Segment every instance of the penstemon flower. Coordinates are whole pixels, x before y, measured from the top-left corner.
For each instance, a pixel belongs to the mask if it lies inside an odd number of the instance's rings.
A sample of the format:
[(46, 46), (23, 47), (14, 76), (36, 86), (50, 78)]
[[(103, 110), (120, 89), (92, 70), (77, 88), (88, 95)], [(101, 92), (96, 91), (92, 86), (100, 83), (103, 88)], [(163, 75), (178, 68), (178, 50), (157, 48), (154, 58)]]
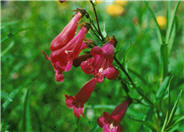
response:
[(86, 33), (88, 32), (89, 26), (88, 24), (85, 24), (80, 30), (78, 34), (63, 47), (59, 49), (52, 52), (48, 59), (52, 64), (53, 67), (55, 71), (55, 76), (56, 80), (62, 82), (64, 80), (63, 71), (67, 72), (68, 71), (72, 68), (73, 61), (80, 53), (86, 46), (86, 45), (83, 41)]
[(50, 49), (53, 51), (54, 51), (63, 47), (64, 46), (74, 37), (77, 27), (79, 21), (82, 17), (84, 15), (84, 11), (80, 10), (78, 10), (74, 17), (72, 19), (65, 27), (61, 32), (61, 33), (57, 35), (51, 43), (51, 45)]
[(97, 81), (101, 83), (105, 77), (111, 80), (115, 79), (118, 76), (119, 72), (118, 70), (114, 68), (112, 62), (113, 64), (114, 48), (115, 41), (116, 40), (112, 39), (111, 40), (102, 46), (102, 48), (101, 48), (97, 46), (92, 49), (90, 53), (93, 57), (86, 60), (81, 63), (81, 69), (87, 74), (93, 74)]
[(121, 132), (123, 131), (122, 128), (120, 124), (120, 122), (124, 116), (129, 105), (131, 101), (129, 99), (125, 101), (117, 106), (111, 114), (109, 114), (106, 112), (104, 112), (102, 116), (98, 118), (98, 122), (99, 126), (103, 128), (103, 132)]
[(78, 118), (80, 118), (80, 115), (84, 116), (83, 111), (84, 103), (88, 101), (86, 100), (88, 100), (96, 85), (96, 81), (95, 79), (91, 79), (91, 80), (87, 82), (75, 96), (71, 96), (65, 95), (66, 99), (65, 102), (68, 107), (72, 109), (73, 109), (74, 115)]

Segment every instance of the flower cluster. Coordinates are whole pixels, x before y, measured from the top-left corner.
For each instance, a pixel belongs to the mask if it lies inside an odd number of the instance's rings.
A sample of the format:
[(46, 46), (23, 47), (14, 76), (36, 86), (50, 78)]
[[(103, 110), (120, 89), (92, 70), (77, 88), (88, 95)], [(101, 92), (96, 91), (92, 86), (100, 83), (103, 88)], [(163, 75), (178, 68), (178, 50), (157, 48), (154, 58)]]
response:
[(85, 36), (89, 29), (90, 25), (86, 23), (85, 23), (75, 37), (75, 33), (78, 25), (79, 20), (81, 19), (85, 12), (82, 10), (77, 10), (75, 15), (72, 19), (61, 32), (60, 34), (56, 36), (54, 40), (51, 42), (51, 46), (50, 48), (52, 52), (50, 56), (48, 58), (44, 52), (44, 54), (46, 57), (51, 63), (55, 72), (55, 77), (57, 81), (61, 82), (65, 81), (64, 80), (63, 72), (66, 71), (65, 72), (69, 71), (72, 67), (73, 61), (80, 53), (82, 50), (82, 49), (86, 48), (86, 44), (83, 41)]
[[(106, 42), (102, 47), (96, 46), (91, 47), (90, 53), (79, 56), (79, 55), (84, 48), (90, 48), (84, 39), (85, 39), (85, 36), (90, 28), (90, 26), (88, 23), (84, 23), (77, 34), (75, 34), (79, 22), (81, 18), (85, 15), (85, 11), (81, 9), (77, 9), (76, 13), (70, 22), (64, 28), (59, 35), (57, 35), (51, 43), (50, 49), (52, 52), (49, 57), (44, 53), (46, 59), (50, 61), (52, 65), (55, 72), (55, 79), (60, 82), (63, 82), (64, 80), (63, 72), (67, 72), (71, 69), (72, 65), (76, 66), (80, 66), (83, 72), (95, 76), (85, 84), (75, 96), (65, 95), (66, 101), (65, 99), (66, 106), (73, 110), (73, 112), (76, 117), (79, 118), (84, 115), (83, 111), (85, 102), (89, 99), (97, 83), (101, 83), (104, 79), (104, 77), (111, 80), (115, 79), (119, 75), (119, 71), (113, 66), (114, 48), (116, 41), (113, 37)], [(129, 101), (128, 100), (117, 106), (113, 112), (109, 115), (106, 111), (103, 116), (99, 117), (98, 124), (102, 127), (104, 132), (120, 132), (121, 130), (120, 122), (128, 107)]]

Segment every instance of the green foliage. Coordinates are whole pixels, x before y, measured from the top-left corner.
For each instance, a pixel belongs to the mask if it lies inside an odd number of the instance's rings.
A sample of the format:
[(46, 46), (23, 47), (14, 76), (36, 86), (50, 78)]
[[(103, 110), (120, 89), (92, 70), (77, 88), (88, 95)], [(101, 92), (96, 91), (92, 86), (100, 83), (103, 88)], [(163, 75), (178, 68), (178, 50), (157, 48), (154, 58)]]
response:
[[(97, 119), (105, 111), (110, 113), (119, 104), (129, 96), (134, 100), (129, 107), (121, 123), (122, 127), (125, 132), (137, 132), (166, 131), (170, 132), (177, 131), (184, 131), (184, 103), (183, 105), (184, 97), (182, 93), (184, 89), (184, 58), (184, 41), (183, 37), (184, 31), (184, 13), (183, 2), (129, 2), (124, 8), (126, 12), (123, 16), (113, 17), (106, 12), (106, 7), (112, 3), (105, 2), (100, 4), (96, 4), (96, 8), (103, 37), (115, 35), (118, 42), (115, 49), (115, 56), (122, 66), (121, 68), (115, 60), (114, 63), (115, 67), (121, 71), (119, 77), (114, 80), (105, 79), (102, 83), (98, 84), (85, 106), (84, 117), (79, 119), (75, 118), (72, 110), (67, 108), (65, 104), (65, 94), (74, 96), (84, 84), (92, 77), (82, 72), (80, 67), (73, 67), (71, 71), (64, 73), (65, 80), (62, 84), (55, 81), (53, 69), (49, 61), (45, 60), (42, 51), (45, 51), (48, 56), (51, 52), (50, 49), (50, 43), (53, 39), (64, 27), (70, 20), (73, 14), (72, 10), (79, 8), (85, 8), (95, 22), (95, 17), (93, 11), (89, 2), (67, 2), (62, 4), (55, 1), (8, 1), (2, 4), (1, 15), (1, 72), (2, 79), (1, 100), (1, 109), (2, 114), (1, 127), (1, 132), (71, 132), (79, 131), (82, 132), (99, 132), (103, 130), (97, 125)], [(167, 15), (167, 24), (165, 28), (160, 28), (155, 18), (160, 15)], [(86, 37), (94, 40), (97, 45), (103, 45), (90, 29)], [(132, 79), (132, 83), (122, 69), (123, 68)], [(83, 18), (80, 24), (85, 21), (89, 22), (88, 18)], [(128, 92), (124, 89), (128, 89)]]

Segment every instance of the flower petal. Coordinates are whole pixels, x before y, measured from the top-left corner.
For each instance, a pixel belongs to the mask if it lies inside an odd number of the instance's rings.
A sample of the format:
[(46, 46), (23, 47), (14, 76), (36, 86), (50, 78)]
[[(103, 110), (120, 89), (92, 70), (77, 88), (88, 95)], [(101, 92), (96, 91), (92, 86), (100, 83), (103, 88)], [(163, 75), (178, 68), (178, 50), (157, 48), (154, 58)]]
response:
[(106, 117), (102, 116), (100, 117), (99, 117), (97, 121), (98, 121), (99, 126), (103, 128), (103, 127), (106, 123), (105, 122), (105, 118)]
[(49, 48), (53, 51), (63, 47), (64, 46), (74, 37), (75, 33), (75, 32), (77, 28), (78, 23), (81, 17), (82, 16), (80, 12), (79, 11), (65, 27), (61, 32), (60, 34), (56, 36), (56, 37), (51, 43), (51, 48)]
[(82, 105), (88, 100), (94, 89), (96, 85), (96, 79), (92, 78), (94, 79), (89, 80), (80, 90), (76, 95), (77, 96), (75, 96), (77, 101), (81, 103), (79, 104), (83, 104)]
[(107, 44), (103, 45), (102, 49), (105, 56), (109, 58), (113, 58), (114, 54), (114, 46), (112, 44), (108, 42)]
[(130, 102), (131, 101), (127, 99), (127, 100), (120, 104), (115, 108), (111, 114), (112, 118), (117, 122), (121, 121), (126, 112)]
[(55, 75), (55, 79), (60, 82), (63, 82), (64, 81), (64, 77), (62, 73), (60, 73), (56, 72)]
[(66, 67), (65, 68), (65, 72), (69, 71), (72, 67), (73, 61), (68, 61)]
[(83, 42), (80, 48), (81, 50), (86, 48), (87, 46), (87, 44)]
[(94, 56), (98, 54), (102, 54), (102, 49), (100, 47), (96, 46), (97, 47), (92, 48), (90, 52), (91, 55)]
[(104, 76), (109, 79), (112, 80), (116, 78), (119, 74), (119, 71), (113, 67), (110, 67), (106, 68), (103, 72)]
[(83, 107), (74, 107), (73, 109), (74, 115), (78, 118), (80, 118), (80, 114), (82, 116), (84, 116), (83, 111)]
[(81, 68), (83, 71), (84, 72), (87, 74), (91, 74), (95, 71), (94, 70), (93, 64), (95, 59), (93, 57), (88, 59), (87, 60), (82, 62), (81, 64)]
[(66, 99), (65, 100), (66, 105), (70, 108), (73, 108), (73, 105), (74, 97), (66, 95), (65, 96)]

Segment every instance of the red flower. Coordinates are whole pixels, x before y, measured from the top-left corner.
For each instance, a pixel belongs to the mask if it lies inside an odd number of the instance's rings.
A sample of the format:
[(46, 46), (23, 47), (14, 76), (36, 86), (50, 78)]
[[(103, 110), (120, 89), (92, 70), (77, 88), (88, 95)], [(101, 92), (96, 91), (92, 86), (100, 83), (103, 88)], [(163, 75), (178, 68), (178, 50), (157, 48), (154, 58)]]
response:
[(85, 35), (88, 31), (88, 27), (86, 27), (90, 25), (87, 25), (82, 27), (77, 35), (64, 46), (61, 48), (56, 50), (51, 53), (50, 57), (48, 57), (48, 60), (51, 61), (53, 67), (55, 71), (55, 76), (56, 80), (62, 82), (64, 78), (63, 73), (62, 75), (63, 71), (69, 71), (71, 68), (73, 63), (73, 59), (75, 59), (86, 46), (85, 42), (84, 44), (83, 42), (83, 38), (84, 40)]
[(110, 115), (106, 112), (104, 112), (103, 116), (102, 116), (98, 118), (98, 122), (99, 126), (103, 128), (103, 132), (122, 132), (122, 128), (120, 124), (120, 122), (125, 114), (125, 113), (127, 109), (129, 104), (130, 104), (130, 100), (127, 100), (117, 106), (114, 110)]
[(118, 76), (119, 72), (118, 70), (114, 68), (112, 63), (113, 63), (114, 50), (114, 46), (113, 46), (115, 42), (114, 40), (111, 40), (108, 42), (101, 48), (97, 46), (92, 49), (90, 53), (93, 57), (86, 60), (81, 63), (81, 68), (85, 73), (90, 74), (94, 74), (94, 75), (98, 82), (102, 82), (104, 78), (105, 77), (111, 80), (115, 79)]
[(95, 79), (91, 79), (91, 80), (87, 82), (75, 96), (71, 96), (65, 95), (66, 98), (65, 102), (66, 104), (69, 108), (73, 108), (74, 115), (79, 118), (80, 118), (80, 115), (84, 116), (83, 113), (83, 111), (84, 103), (88, 100), (96, 85), (96, 81)]
[(74, 36), (76, 31), (79, 20), (81, 19), (84, 14), (84, 11), (80, 10), (78, 10), (74, 17), (72, 19), (65, 27), (61, 32), (60, 34), (56, 36), (56, 37), (51, 43), (51, 48), (49, 48), (53, 51), (54, 51), (61, 48), (67, 44)]

